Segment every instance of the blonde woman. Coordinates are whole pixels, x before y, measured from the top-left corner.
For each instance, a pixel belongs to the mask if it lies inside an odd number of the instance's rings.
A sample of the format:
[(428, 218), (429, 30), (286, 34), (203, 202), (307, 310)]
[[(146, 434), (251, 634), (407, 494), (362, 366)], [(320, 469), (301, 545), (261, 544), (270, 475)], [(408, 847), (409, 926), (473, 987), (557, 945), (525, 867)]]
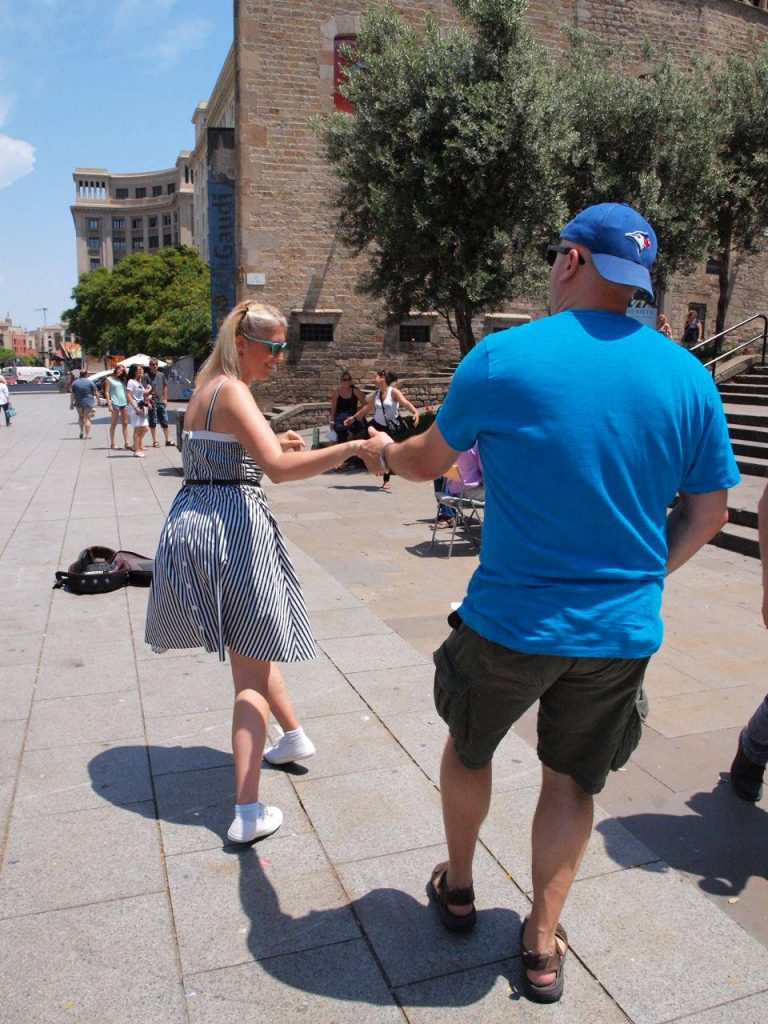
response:
[(657, 324), (656, 326), (658, 331), (667, 337), (671, 339), (673, 338), (672, 330), (667, 318), (664, 313), (659, 313), (657, 319)]
[[(286, 320), (275, 308), (256, 302), (243, 302), (236, 306), (223, 323), (212, 354), (199, 373), (185, 419), (183, 454), (185, 481), (172, 506), (160, 538), (148, 608), (145, 639), (156, 650), (202, 647), (224, 659), (228, 650), (234, 686), (233, 741), (236, 798), (235, 815), (227, 836), (231, 842), (250, 842), (275, 832), (283, 821), (281, 811), (260, 801), (260, 769), (263, 754), (270, 763), (281, 764), (311, 756), (315, 749), (299, 724), (277, 662), (307, 660), (316, 656), (304, 600), (278, 526), (271, 513), (260, 481), (265, 473), (275, 482), (304, 479), (337, 467), (358, 450), (361, 442), (354, 441), (315, 451), (301, 451), (303, 440), (293, 430), (276, 437), (254, 401), (248, 386), (254, 380), (268, 380), (285, 355)], [(264, 752), (270, 709), (285, 733), (277, 744)]]

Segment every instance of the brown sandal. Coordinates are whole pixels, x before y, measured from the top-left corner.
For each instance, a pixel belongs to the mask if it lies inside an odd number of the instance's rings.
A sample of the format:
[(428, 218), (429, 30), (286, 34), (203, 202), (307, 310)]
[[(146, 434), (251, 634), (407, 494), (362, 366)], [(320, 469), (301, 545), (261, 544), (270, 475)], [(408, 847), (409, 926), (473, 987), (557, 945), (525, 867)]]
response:
[[(475, 896), (473, 886), (452, 889), (447, 886), (446, 879), (448, 862), (437, 864), (431, 875), (429, 886), (429, 893), (434, 898), (442, 924), (448, 930), (456, 932), (470, 931), (476, 925), (477, 913), (474, 905)], [(469, 914), (462, 916), (455, 914), (449, 910), (449, 905), (460, 905), (473, 904), (472, 908)]]
[[(520, 936), (523, 967), (523, 986), (525, 994), (530, 1000), (539, 1003), (555, 1003), (561, 998), (564, 987), (564, 962), (568, 947), (567, 933), (559, 922), (555, 930), (556, 942), (555, 952), (548, 954), (525, 950), (524, 939), (524, 930), (530, 918), (526, 917), (522, 922)], [(555, 979), (547, 985), (537, 985), (528, 976), (528, 971), (547, 972), (555, 972)], [(557, 943), (558, 938), (566, 948), (561, 952)]]

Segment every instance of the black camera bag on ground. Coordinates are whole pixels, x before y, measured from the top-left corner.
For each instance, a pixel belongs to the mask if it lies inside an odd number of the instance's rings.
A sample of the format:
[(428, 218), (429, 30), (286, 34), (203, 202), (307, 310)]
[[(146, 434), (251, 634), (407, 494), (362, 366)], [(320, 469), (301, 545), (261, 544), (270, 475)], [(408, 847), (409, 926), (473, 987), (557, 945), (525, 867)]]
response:
[(82, 551), (76, 561), (71, 564), (67, 572), (57, 570), (54, 589), (66, 587), (73, 593), (107, 593), (129, 585), (148, 587), (151, 583), (155, 559), (126, 550), (116, 550), (99, 546), (92, 546)]

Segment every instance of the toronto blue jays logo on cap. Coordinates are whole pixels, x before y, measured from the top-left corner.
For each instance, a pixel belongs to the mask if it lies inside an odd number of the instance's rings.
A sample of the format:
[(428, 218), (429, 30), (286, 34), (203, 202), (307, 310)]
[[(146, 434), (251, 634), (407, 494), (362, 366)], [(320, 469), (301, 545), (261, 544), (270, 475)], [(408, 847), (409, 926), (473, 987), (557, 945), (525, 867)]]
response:
[(584, 246), (590, 251), (592, 264), (599, 275), (609, 282), (629, 286), (643, 290), (652, 296), (653, 290), (650, 273), (657, 251), (657, 241), (653, 228), (643, 216), (627, 204), (607, 202), (590, 206), (576, 215), (561, 231), (561, 239)]
[(637, 244), (640, 254), (645, 249), (650, 248), (652, 243), (647, 232), (639, 231), (625, 232), (625, 236), (631, 239)]

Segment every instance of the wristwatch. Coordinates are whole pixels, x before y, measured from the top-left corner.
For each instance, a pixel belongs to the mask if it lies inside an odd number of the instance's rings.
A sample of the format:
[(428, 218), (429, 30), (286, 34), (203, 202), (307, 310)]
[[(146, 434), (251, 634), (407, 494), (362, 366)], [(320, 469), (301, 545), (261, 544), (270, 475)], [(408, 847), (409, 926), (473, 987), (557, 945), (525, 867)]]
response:
[(392, 438), (387, 438), (385, 443), (379, 454), (379, 460), (381, 467), (388, 473), (392, 471), (387, 461), (386, 452), (388, 447), (395, 443)]

